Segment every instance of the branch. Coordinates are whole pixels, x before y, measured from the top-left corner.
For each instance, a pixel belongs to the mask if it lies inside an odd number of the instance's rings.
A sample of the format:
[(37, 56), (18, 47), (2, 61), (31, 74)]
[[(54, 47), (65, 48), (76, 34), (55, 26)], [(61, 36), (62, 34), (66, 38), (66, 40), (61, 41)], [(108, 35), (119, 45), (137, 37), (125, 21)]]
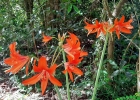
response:
[(118, 16), (121, 11), (122, 7), (128, 0), (120, 0), (118, 4), (114, 10), (112, 14), (114, 17)]
[(103, 6), (106, 11), (109, 18), (109, 19), (112, 18), (113, 18), (113, 16), (110, 10), (108, 5), (108, 1), (107, 0), (103, 0)]
[(118, 16), (121, 11), (121, 10), (123, 6), (128, 0), (120, 0), (118, 4), (115, 9), (114, 9), (112, 13), (111, 12), (108, 5), (108, 1), (107, 0), (103, 0), (103, 4), (104, 8), (107, 12), (107, 14), (109, 18), (109, 22), (112, 23), (113, 23), (113, 19)]

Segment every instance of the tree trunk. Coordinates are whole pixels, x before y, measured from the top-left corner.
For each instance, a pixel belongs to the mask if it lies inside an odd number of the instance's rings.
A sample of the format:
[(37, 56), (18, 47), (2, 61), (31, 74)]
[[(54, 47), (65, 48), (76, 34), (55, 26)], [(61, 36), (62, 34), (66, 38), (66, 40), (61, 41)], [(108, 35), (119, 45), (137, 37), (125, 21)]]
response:
[[(42, 6), (40, 10), (41, 12), (45, 12), (41, 14), (41, 16), (42, 18), (40, 19), (44, 19), (42, 21), (44, 29), (46, 29), (50, 27), (55, 27), (56, 25), (51, 22), (52, 20), (56, 18), (56, 14), (54, 14), (55, 11), (59, 9), (59, 0), (50, 0), (46, 1), (43, 7)], [(38, 0), (38, 3), (41, 7), (40, 3), (40, 1)]]
[[(108, 43), (108, 50), (107, 59), (109, 60), (113, 60), (114, 56), (114, 40), (113, 35), (112, 37), (110, 33)], [(111, 75), (113, 71), (112, 67), (110, 63), (107, 63), (107, 69), (109, 77), (111, 77)]]
[[(118, 4), (114, 10), (113, 9), (113, 13), (111, 13), (111, 12), (108, 5), (108, 1), (107, 0), (103, 0), (104, 4), (103, 4), (106, 11), (107, 11), (107, 16), (108, 14), (110, 24), (112, 24), (115, 17), (117, 17), (121, 11), (122, 8), (124, 4), (125, 2), (126, 4), (127, 0), (120, 0)], [(113, 60), (114, 54), (114, 38), (112, 38), (113, 36), (111, 38), (111, 34), (109, 37), (108, 46), (108, 51), (107, 56), (108, 60)], [(109, 76), (110, 77), (112, 73), (113, 70), (111, 65), (109, 62), (107, 65), (107, 69)]]
[(27, 17), (27, 21), (28, 19), (30, 29), (33, 29), (34, 25), (34, 23), (31, 19), (31, 17), (33, 13), (33, 4), (34, 0), (24, 0), (25, 9)]

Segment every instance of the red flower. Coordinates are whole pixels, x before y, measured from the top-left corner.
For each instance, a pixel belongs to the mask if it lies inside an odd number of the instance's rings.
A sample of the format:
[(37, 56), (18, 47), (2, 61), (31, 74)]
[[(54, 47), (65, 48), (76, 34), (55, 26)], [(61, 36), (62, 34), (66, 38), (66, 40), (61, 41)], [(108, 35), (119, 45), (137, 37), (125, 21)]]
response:
[(51, 40), (52, 38), (52, 37), (44, 35), (44, 32), (43, 34), (43, 38), (42, 42), (44, 42), (44, 44)]
[(95, 25), (94, 24), (90, 24), (85, 21), (87, 20), (84, 21), (86, 25), (84, 28), (88, 30), (88, 36), (90, 33), (94, 33), (94, 30), (93, 32)]
[(89, 55), (88, 54), (87, 52), (81, 51), (80, 42), (76, 35), (72, 34), (74, 33), (69, 33), (70, 35), (68, 39), (66, 39), (66, 45), (65, 43), (62, 47), (64, 48), (64, 51), (68, 54), (67, 56), (68, 60), (69, 61), (64, 63), (65, 67), (65, 70), (63, 72), (65, 75), (68, 71), (68, 73), (70, 77), (71, 81), (73, 81), (73, 77), (72, 73), (74, 73), (78, 75), (83, 75), (83, 72), (78, 68), (77, 67), (77, 66), (81, 61), (83, 58), (81, 57)]
[(114, 27), (110, 29), (111, 32), (116, 31), (116, 33), (119, 40), (120, 38), (120, 32), (127, 33), (125, 34), (130, 34), (131, 33), (130, 29), (133, 29), (133, 26), (131, 24), (133, 20), (131, 18), (128, 22), (124, 22), (125, 18), (125, 16), (122, 16), (119, 22), (117, 18), (116, 18), (114, 22)]
[(65, 75), (67, 71), (69, 75), (72, 82), (73, 82), (73, 77), (72, 72), (78, 75), (83, 75), (83, 72), (78, 68), (77, 67), (77, 66), (81, 61), (83, 58), (81, 57), (86, 56), (87, 56), (87, 52), (80, 51), (78, 52), (74, 55), (74, 59), (69, 55), (67, 55), (68, 60), (69, 61), (64, 64), (65, 66), (65, 70), (63, 72)]
[(75, 53), (81, 49), (80, 44), (80, 42), (76, 35), (72, 34), (74, 33), (69, 33), (70, 35), (68, 39), (66, 39), (66, 41), (67, 43), (62, 46), (64, 49), (64, 51), (74, 59), (74, 54), (77, 54)]
[(65, 70), (61, 72), (63, 72), (65, 74), (68, 72), (69, 75), (72, 82), (73, 82), (73, 76), (72, 72), (78, 75), (83, 75), (83, 73), (79, 68), (75, 67), (81, 62), (82, 58), (79, 58), (79, 56), (75, 56), (75, 58), (74, 60), (71, 56), (67, 55), (68, 61), (69, 62), (65, 62), (64, 66), (65, 64)]
[(14, 74), (15, 74), (29, 61), (29, 57), (27, 56), (23, 56), (19, 54), (20, 53), (15, 50), (16, 48), (16, 42), (13, 42), (13, 43), (9, 45), (10, 53), (10, 57), (5, 59), (4, 62), (4, 63), (9, 65), (12, 66), (12, 67), (4, 72), (8, 73), (10, 72)]
[(38, 73), (32, 77), (28, 79), (23, 81), (22, 84), (26, 85), (30, 85), (35, 84), (39, 81), (41, 81), (41, 85), (42, 95), (43, 95), (47, 87), (48, 81), (49, 80), (51, 80), (49, 81), (55, 85), (60, 86), (62, 86), (61, 82), (60, 82), (55, 78), (53, 74), (54, 74), (57, 67), (57, 65), (56, 64), (52, 65), (49, 69), (48, 67), (48, 63), (47, 65), (46, 58), (44, 57), (42, 57), (39, 59), (38, 66), (35, 65), (35, 61), (34, 60), (34, 64), (33, 68), (34, 72)]
[(101, 33), (102, 32), (105, 36), (106, 32), (104, 28), (104, 23), (99, 23), (96, 19), (95, 24), (90, 24), (85, 21), (84, 21), (86, 25), (84, 28), (88, 30), (88, 35), (92, 33), (98, 32), (97, 33), (97, 37), (96, 35), (97, 39)]

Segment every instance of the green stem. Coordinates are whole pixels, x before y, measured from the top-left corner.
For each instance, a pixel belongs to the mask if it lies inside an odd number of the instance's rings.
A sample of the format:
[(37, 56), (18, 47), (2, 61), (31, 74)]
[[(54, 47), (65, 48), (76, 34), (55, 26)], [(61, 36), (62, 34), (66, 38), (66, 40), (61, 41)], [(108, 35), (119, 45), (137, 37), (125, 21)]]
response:
[(98, 69), (96, 78), (95, 83), (94, 90), (93, 91), (92, 100), (95, 100), (97, 90), (99, 77), (100, 77), (101, 68), (102, 66), (104, 57), (107, 44), (109, 35), (107, 32), (106, 37), (106, 38), (104, 46), (102, 52), (100, 61)]
[(54, 85), (56, 91), (58, 95), (59, 100), (62, 100), (62, 98), (59, 91), (58, 86)]
[[(67, 96), (68, 100), (70, 100), (70, 95), (69, 84), (68, 77), (68, 73), (65, 74), (66, 78), (66, 82), (67, 92)], [(63, 57), (64, 64), (66, 62), (66, 58), (64, 50), (62, 51)]]
[(54, 53), (51, 64), (52, 66), (54, 63), (54, 59), (56, 56), (56, 52), (58, 51), (59, 47), (57, 47)]
[(54, 59), (52, 64), (54, 64), (58, 58), (62, 50), (62, 48), (58, 53), (55, 59)]
[[(59, 47), (56, 48), (54, 55), (53, 55), (52, 62), (51, 62), (51, 67), (56, 61), (59, 55), (60, 55), (61, 49), (57, 55), (57, 57), (56, 54), (59, 48)], [(54, 85), (55, 89), (58, 95), (59, 100), (62, 100), (62, 98), (58, 88), (59, 89), (58, 86)], [(56, 67), (60, 66), (61, 64)], [(56, 58), (55, 57), (56, 57)]]
[[(53, 58), (51, 64), (52, 65), (55, 63), (61, 51), (59, 52), (57, 56), (56, 55), (57, 50), (58, 52), (59, 47), (57, 47), (53, 56)], [(59, 100), (62, 100), (61, 94), (60, 94), (58, 86), (54, 85), (56, 91), (58, 95)], [(54, 60), (55, 55), (56, 57)], [(59, 67), (61, 65), (60, 63)]]

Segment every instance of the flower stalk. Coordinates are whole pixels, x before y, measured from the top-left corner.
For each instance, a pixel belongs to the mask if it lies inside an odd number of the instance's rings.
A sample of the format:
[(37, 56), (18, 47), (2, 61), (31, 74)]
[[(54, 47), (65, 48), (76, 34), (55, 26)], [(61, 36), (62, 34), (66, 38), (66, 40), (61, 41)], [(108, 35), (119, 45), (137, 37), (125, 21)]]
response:
[(58, 95), (59, 100), (62, 100), (62, 98), (59, 91), (58, 86), (54, 85), (56, 91)]
[(107, 33), (106, 36), (105, 42), (102, 52), (100, 61), (99, 66), (97, 73), (97, 74), (95, 82), (94, 90), (93, 91), (92, 100), (95, 100), (97, 90), (98, 84), (99, 79), (102, 66), (104, 57), (107, 44), (109, 35), (109, 33)]
[[(68, 75), (67, 71), (65, 75), (66, 77), (66, 82), (67, 92), (67, 96), (68, 100), (70, 100), (70, 96), (69, 83), (68, 79)], [(66, 62), (66, 58), (64, 50), (62, 52), (64, 64)]]
[[(57, 52), (59, 48), (60, 47), (57, 47), (54, 53), (51, 64), (52, 65), (55, 63), (61, 51), (57, 54), (57, 57), (56, 54)], [(59, 100), (62, 100), (61, 94), (60, 94), (58, 86), (54, 85), (56, 91), (58, 96)], [(62, 64), (58, 65), (57, 67), (61, 65)], [(55, 55), (56, 57), (55, 59)]]

